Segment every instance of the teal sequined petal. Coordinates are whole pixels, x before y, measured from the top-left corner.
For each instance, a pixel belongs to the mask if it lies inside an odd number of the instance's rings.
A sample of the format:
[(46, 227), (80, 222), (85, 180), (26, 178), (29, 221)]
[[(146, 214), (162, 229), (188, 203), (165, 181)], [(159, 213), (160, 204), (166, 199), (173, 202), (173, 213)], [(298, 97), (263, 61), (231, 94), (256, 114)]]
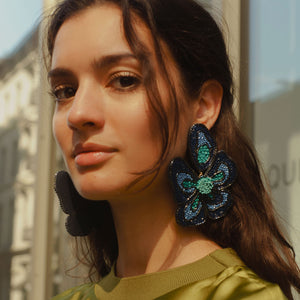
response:
[(223, 172), (219, 171), (219, 172), (215, 174), (212, 178), (213, 181), (222, 181), (223, 180), (225, 176), (224, 176)]
[(210, 151), (208, 146), (206, 145), (204, 145), (199, 148), (198, 157), (198, 161), (200, 164), (204, 164), (205, 163), (209, 160), (210, 156)]

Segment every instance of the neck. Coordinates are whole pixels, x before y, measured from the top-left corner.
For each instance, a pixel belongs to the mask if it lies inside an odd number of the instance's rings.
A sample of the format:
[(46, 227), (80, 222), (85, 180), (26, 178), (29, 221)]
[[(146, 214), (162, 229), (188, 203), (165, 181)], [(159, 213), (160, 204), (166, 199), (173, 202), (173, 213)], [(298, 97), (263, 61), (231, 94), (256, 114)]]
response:
[(165, 190), (165, 192), (155, 193), (155, 195), (145, 195), (138, 197), (132, 197), (132, 199), (124, 201), (114, 201), (111, 205), (117, 234), (119, 249), (119, 254), (116, 266), (116, 274), (120, 277), (125, 277), (160, 271), (176, 267), (193, 262), (205, 256), (220, 247), (205, 237), (197, 230), (193, 228), (184, 228), (176, 224), (175, 217), (176, 208), (172, 194), (170, 190)]

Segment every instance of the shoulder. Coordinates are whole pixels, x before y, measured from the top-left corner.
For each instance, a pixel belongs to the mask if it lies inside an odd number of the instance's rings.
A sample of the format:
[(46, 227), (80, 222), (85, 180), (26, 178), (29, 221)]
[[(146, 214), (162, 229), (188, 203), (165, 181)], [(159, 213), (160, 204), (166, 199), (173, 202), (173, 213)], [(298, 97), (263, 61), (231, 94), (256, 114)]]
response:
[(276, 284), (268, 282), (262, 279), (246, 266), (236, 266), (234, 267), (230, 267), (223, 272), (217, 276), (215, 283), (214, 282), (215, 287), (214, 291), (215, 299), (234, 299), (261, 300), (259, 299), (268, 300), (282, 300), (287, 299), (282, 292), (279, 286)]
[(204, 273), (197, 280), (178, 287), (163, 295), (157, 299), (169, 300), (173, 299), (182, 300), (186, 299), (193, 300), (236, 300), (240, 299), (247, 300), (286, 300), (286, 298), (277, 284), (271, 283), (262, 279), (258, 275), (245, 265), (235, 252), (231, 249), (221, 249), (209, 255), (209, 259), (206, 259), (207, 265), (202, 265), (196, 264), (199, 274)]
[[(277, 299), (275, 300), (287, 299), (277, 284), (271, 283), (262, 279), (242, 262), (234, 250), (230, 249), (226, 251), (215, 252), (212, 256), (217, 262), (222, 264), (225, 268), (222, 272), (217, 275), (213, 284), (215, 288), (213, 292), (217, 295), (214, 299), (245, 299), (250, 300), (255, 299), (259, 300), (261, 299), (268, 300)], [(225, 297), (224, 295), (229, 295)]]
[(97, 300), (94, 290), (95, 290), (95, 284), (93, 283), (88, 283), (90, 284), (85, 284), (71, 288), (56, 296), (51, 299), (52, 300)]
[(192, 300), (241, 300), (239, 299), (248, 300), (287, 300), (278, 285), (268, 282), (263, 280), (247, 267), (243, 266), (236, 266), (232, 267), (229, 267), (217, 275), (211, 277), (204, 280), (201, 280), (188, 285), (183, 286), (168, 293), (156, 299), (165, 300), (171, 300), (175, 299), (179, 300), (183, 300), (187, 299)]

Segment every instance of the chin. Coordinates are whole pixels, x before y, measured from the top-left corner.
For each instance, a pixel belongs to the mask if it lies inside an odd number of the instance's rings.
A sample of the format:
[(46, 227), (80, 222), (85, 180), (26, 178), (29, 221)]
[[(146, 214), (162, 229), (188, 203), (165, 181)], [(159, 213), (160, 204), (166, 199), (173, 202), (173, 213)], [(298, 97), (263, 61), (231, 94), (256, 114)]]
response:
[(110, 184), (106, 184), (89, 182), (75, 181), (74, 184), (79, 194), (83, 197), (90, 200), (108, 200), (116, 194), (116, 187), (114, 186), (110, 186)]
[(108, 200), (118, 198), (126, 193), (127, 187), (130, 182), (118, 182), (115, 177), (111, 176), (101, 176), (90, 173), (90, 174), (79, 175), (71, 176), (75, 187), (79, 194), (83, 197), (90, 200)]

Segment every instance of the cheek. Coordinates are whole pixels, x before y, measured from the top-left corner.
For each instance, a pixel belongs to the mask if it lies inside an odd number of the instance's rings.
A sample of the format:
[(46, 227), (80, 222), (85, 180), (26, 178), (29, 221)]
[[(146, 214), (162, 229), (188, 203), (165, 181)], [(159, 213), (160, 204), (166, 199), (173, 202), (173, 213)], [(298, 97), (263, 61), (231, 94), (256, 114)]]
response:
[(123, 113), (122, 120), (118, 120), (119, 124), (122, 124), (123, 138), (123, 145), (126, 145), (128, 151), (127, 154), (129, 155), (128, 160), (134, 164), (136, 169), (138, 167), (145, 169), (151, 167), (159, 157), (161, 150), (161, 143), (160, 134), (156, 118), (151, 115), (147, 108), (141, 106), (136, 108), (136, 110), (132, 111), (132, 115), (124, 114)]

